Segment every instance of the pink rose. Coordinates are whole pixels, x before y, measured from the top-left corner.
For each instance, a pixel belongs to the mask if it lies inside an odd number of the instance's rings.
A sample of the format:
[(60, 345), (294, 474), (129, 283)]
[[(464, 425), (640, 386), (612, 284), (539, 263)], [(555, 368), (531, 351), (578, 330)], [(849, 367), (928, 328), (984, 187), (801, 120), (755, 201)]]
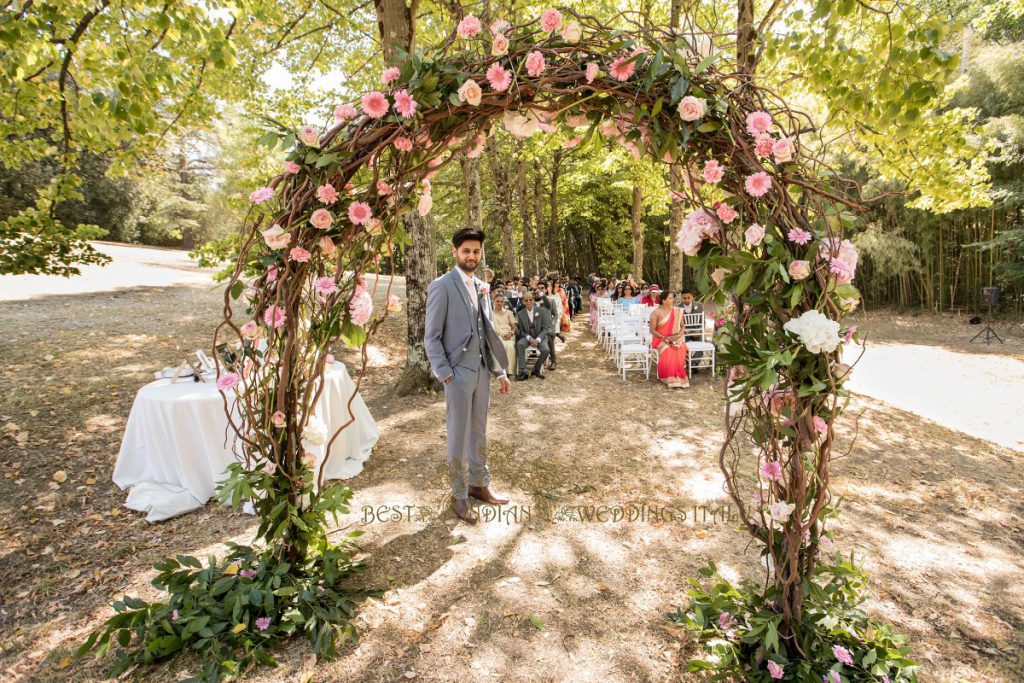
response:
[(500, 63), (495, 62), (486, 70), (486, 77), (491, 89), (497, 92), (502, 92), (508, 89), (512, 81), (512, 77), (511, 72), (503, 68)]
[(305, 263), (309, 261), (311, 257), (310, 251), (300, 247), (295, 247), (289, 251), (289, 256), (291, 260), (301, 263)]
[(461, 102), (467, 103), (473, 106), (477, 106), (481, 103), (482, 92), (480, 87), (474, 79), (469, 79), (458, 89), (458, 97)]
[(332, 214), (326, 209), (320, 208), (313, 211), (310, 218), (310, 222), (314, 227), (322, 230), (330, 227), (333, 220)]
[(344, 104), (337, 107), (334, 112), (335, 119), (344, 120), (348, 120), (354, 118), (357, 114), (356, 108), (349, 104)]
[(792, 260), (788, 267), (788, 271), (790, 278), (796, 281), (802, 280), (806, 278), (810, 275), (810, 271), (809, 262), (805, 260)]
[(241, 378), (239, 374), (234, 372), (230, 372), (220, 376), (217, 380), (217, 388), (221, 391), (227, 391), (235, 387), (241, 382)]
[(403, 152), (410, 152), (413, 148), (413, 144), (411, 140), (407, 137), (403, 136), (398, 136), (393, 143), (396, 149)]
[(283, 165), (284, 172), (288, 174), (297, 174), (300, 170), (299, 165), (294, 162), (290, 161), (285, 161)]
[(591, 62), (586, 65), (585, 74), (586, 79), (588, 84), (593, 82), (597, 76), (599, 72), (599, 66), (596, 62)]
[(747, 228), (744, 234), (745, 240), (748, 245), (755, 246), (761, 243), (765, 235), (765, 229), (760, 224), (754, 223)]
[(793, 160), (795, 153), (795, 146), (791, 138), (781, 138), (773, 142), (772, 153), (775, 159), (776, 163), (785, 163)]
[(337, 191), (331, 184), (327, 183), (318, 187), (316, 193), (318, 198), (322, 203), (330, 205), (336, 202), (339, 196)]
[(570, 44), (577, 44), (582, 38), (582, 30), (577, 22), (573, 21), (566, 25), (560, 33), (564, 41)]
[(401, 72), (400, 68), (394, 66), (386, 68), (382, 73), (381, 78), (382, 84), (387, 85), (400, 78)]
[(281, 411), (277, 411), (273, 414), (271, 419), (273, 424), (276, 428), (284, 428), (286, 424), (286, 419), (285, 414)]
[(334, 259), (337, 253), (337, 248), (330, 236), (326, 235), (319, 240), (318, 245), (328, 259)]
[(260, 335), (260, 330), (258, 325), (255, 321), (251, 320), (243, 324), (240, 328), (240, 334), (243, 338), (251, 341), (257, 339)]
[(349, 206), (348, 213), (348, 217), (353, 224), (360, 225), (364, 224), (373, 217), (371, 208), (365, 202), (354, 202)]
[(537, 50), (529, 52), (526, 59), (526, 65), (528, 74), (532, 77), (537, 77), (541, 75), (545, 68), (545, 60), (543, 54)]
[(491, 50), (492, 56), (503, 56), (507, 54), (509, 49), (509, 41), (505, 35), (499, 32), (494, 34), (492, 38), (492, 46)]
[(681, 119), (688, 122), (696, 121), (704, 116), (706, 112), (706, 103), (703, 99), (692, 96), (687, 96), (682, 98), (679, 103), (677, 109)]
[(378, 119), (386, 115), (389, 109), (389, 104), (387, 99), (384, 94), (378, 91), (371, 91), (363, 96), (361, 100), (361, 107), (363, 112), (371, 118)]
[(560, 13), (557, 9), (552, 8), (547, 10), (542, 14), (540, 22), (542, 29), (546, 32), (550, 33), (560, 29), (562, 22), (562, 17)]
[(771, 189), (772, 185), (771, 177), (766, 172), (762, 171), (747, 176), (744, 185), (747, 192), (750, 196), (757, 198), (761, 197), (768, 193)]
[(287, 247), (291, 240), (291, 236), (289, 232), (285, 232), (279, 225), (276, 224), (261, 233), (268, 247), (272, 249), (281, 249)]
[(481, 28), (481, 24), (478, 18), (471, 14), (464, 17), (457, 26), (457, 33), (461, 39), (469, 39), (476, 36), (479, 32)]
[(409, 92), (405, 88), (394, 93), (394, 110), (404, 118), (412, 118), (417, 110), (418, 104)]
[(300, 141), (305, 145), (312, 148), (319, 149), (320, 145), (318, 130), (312, 126), (304, 126), (299, 131), (297, 136)]
[(770, 132), (773, 124), (771, 115), (764, 111), (756, 111), (748, 114), (746, 118), (746, 124), (748, 133), (753, 136)]

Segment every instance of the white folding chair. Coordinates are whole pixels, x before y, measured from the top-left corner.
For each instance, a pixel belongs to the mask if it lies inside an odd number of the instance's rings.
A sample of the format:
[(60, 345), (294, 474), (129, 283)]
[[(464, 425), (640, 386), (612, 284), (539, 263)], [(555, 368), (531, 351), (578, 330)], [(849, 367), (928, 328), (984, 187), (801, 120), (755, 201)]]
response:
[(691, 338), (696, 341), (705, 342), (705, 335), (704, 312), (695, 313), (683, 314), (683, 321), (684, 339), (688, 342)]
[(712, 376), (715, 374), (716, 360), (716, 348), (713, 343), (702, 341), (687, 341), (687, 375), (691, 377), (693, 369), (699, 369), (710, 368)]

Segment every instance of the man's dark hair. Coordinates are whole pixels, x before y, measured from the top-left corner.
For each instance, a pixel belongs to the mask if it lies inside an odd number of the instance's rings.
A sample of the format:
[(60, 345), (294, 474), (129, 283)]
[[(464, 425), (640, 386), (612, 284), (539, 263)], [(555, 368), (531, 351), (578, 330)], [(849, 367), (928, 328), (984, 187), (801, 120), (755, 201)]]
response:
[(688, 294), (693, 295), (693, 290), (684, 288), (681, 292), (680, 294), (683, 295)]
[(473, 228), (464, 228), (455, 232), (452, 238), (452, 243), (455, 248), (459, 248), (463, 242), (470, 240), (479, 241), (483, 245), (485, 238), (485, 233), (481, 230)]

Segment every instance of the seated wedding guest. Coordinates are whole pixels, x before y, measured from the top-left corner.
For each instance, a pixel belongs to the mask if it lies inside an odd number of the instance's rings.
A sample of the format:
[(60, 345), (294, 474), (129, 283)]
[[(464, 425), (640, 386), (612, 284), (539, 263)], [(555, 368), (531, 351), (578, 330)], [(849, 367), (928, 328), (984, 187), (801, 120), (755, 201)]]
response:
[(517, 380), (522, 381), (528, 379), (526, 360), (526, 350), (528, 346), (538, 349), (540, 354), (535, 364), (531, 374), (543, 379), (545, 376), (542, 370), (549, 353), (549, 334), (553, 326), (550, 315), (547, 309), (536, 304), (533, 293), (527, 291), (523, 296), (523, 308), (517, 313), (516, 340), (516, 354)]
[(491, 297), (492, 303), (492, 326), (504, 345), (507, 357), (509, 361), (508, 375), (514, 377), (517, 373), (515, 364), (517, 359), (515, 339), (517, 324), (515, 314), (506, 308), (505, 293), (498, 289), (493, 292)]
[(703, 313), (703, 305), (700, 303), (695, 301), (692, 291), (688, 290), (684, 290), (680, 297), (679, 307), (682, 308), (684, 313)]
[(645, 285), (641, 288), (640, 303), (647, 306), (652, 306), (657, 305), (655, 301), (652, 297), (653, 288)]
[(597, 333), (598, 319), (598, 309), (597, 300), (606, 296), (604, 285), (598, 284), (591, 291), (589, 297), (590, 304), (588, 313), (590, 326), (593, 332)]
[(514, 277), (505, 290), (506, 297), (509, 308), (516, 313), (521, 306), (521, 292), (519, 284), (519, 277)]
[(616, 283), (611, 297), (613, 301), (618, 302), (618, 299), (624, 296), (625, 286), (626, 288), (627, 284), (624, 280), (621, 280)]
[(549, 314), (551, 322), (551, 327), (549, 331), (550, 336), (548, 340), (549, 348), (548, 365), (548, 369), (553, 370), (557, 369), (557, 354), (555, 346), (556, 338), (561, 340), (564, 344), (565, 339), (563, 335), (558, 331), (556, 321), (560, 320), (559, 302), (556, 301), (557, 297), (550, 294), (547, 288), (547, 283), (543, 280), (539, 282), (535, 296), (537, 305), (546, 309)]
[(628, 308), (631, 305), (640, 303), (639, 297), (635, 295), (633, 286), (629, 284), (625, 284), (623, 288), (623, 292), (616, 302), (617, 306)]
[(652, 347), (659, 350), (657, 369), (657, 378), (671, 388), (688, 388), (689, 384), (686, 368), (686, 358), (687, 352), (682, 325), (682, 315), (677, 314), (677, 308), (673, 306), (674, 295), (670, 290), (666, 290), (661, 297), (661, 303), (651, 314), (649, 325), (652, 336)]
[(651, 286), (650, 296), (652, 301), (652, 305), (660, 305), (661, 301), (661, 297), (663, 292), (659, 286), (655, 284)]

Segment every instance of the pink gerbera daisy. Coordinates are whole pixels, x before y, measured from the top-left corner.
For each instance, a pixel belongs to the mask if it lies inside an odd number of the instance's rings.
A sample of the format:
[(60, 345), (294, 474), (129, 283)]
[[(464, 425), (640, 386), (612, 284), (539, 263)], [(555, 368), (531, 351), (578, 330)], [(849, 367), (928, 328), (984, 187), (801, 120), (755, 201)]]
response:
[(275, 328), (280, 328), (285, 325), (287, 319), (283, 308), (275, 305), (271, 305), (266, 310), (264, 314), (264, 323), (269, 326)]
[(773, 123), (771, 115), (764, 111), (756, 111), (748, 114), (746, 118), (747, 131), (750, 135), (755, 136), (761, 134), (770, 132)]
[(378, 91), (371, 91), (362, 97), (361, 104), (362, 111), (371, 118), (378, 119), (386, 115), (389, 108), (388, 101), (384, 94)]
[(766, 172), (762, 171), (749, 175), (745, 180), (744, 185), (747, 193), (756, 198), (762, 197), (770, 191), (772, 185), (771, 178)]
[(406, 89), (398, 90), (394, 95), (394, 110), (404, 118), (409, 118), (413, 117), (416, 111), (418, 104), (412, 96)]
[(316, 291), (320, 294), (325, 296), (338, 290), (335, 280), (331, 277), (322, 277), (317, 279), (314, 286)]
[(499, 63), (495, 62), (486, 70), (486, 78), (492, 90), (498, 92), (502, 92), (508, 89), (512, 80), (511, 72), (507, 70)]
[(348, 216), (351, 222), (357, 225), (361, 225), (373, 218), (372, 211), (369, 205), (363, 202), (353, 202), (349, 207), (348, 212)]
[(805, 245), (811, 241), (812, 237), (811, 233), (800, 228), (793, 228), (788, 233), (787, 238), (792, 242), (799, 245)]
[(623, 82), (629, 79), (635, 73), (635, 61), (632, 56), (623, 56), (613, 61), (609, 66), (608, 73), (617, 80)]

